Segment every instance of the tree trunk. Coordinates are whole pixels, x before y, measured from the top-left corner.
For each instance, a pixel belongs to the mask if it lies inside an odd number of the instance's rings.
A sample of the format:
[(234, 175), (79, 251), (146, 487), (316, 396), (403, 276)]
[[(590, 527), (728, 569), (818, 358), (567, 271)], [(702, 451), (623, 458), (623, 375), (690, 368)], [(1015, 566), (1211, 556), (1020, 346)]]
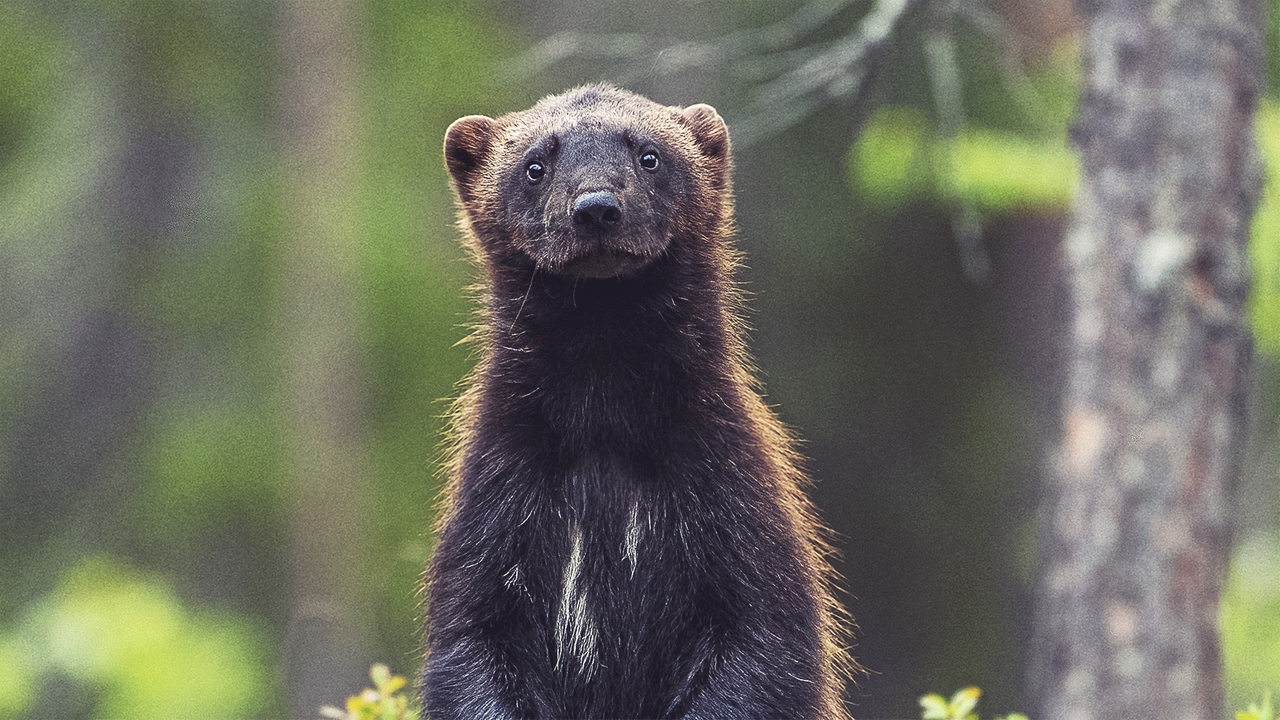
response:
[(1244, 396), (1251, 349), (1244, 308), (1248, 282), (1245, 243), (1261, 175), (1252, 139), (1252, 118), (1261, 80), (1264, 23), (1261, 0), (1078, 0), (1085, 21), (1084, 84), (1073, 136), (1082, 156), (1083, 179), (1065, 249), (1073, 314), (1061, 438), (1042, 517), (1042, 559), (1031, 680), (1043, 720), (1103, 718), (1211, 719), (1224, 716), (1217, 624), (1220, 582), (1229, 552), (1229, 502), (1244, 439)]
[(281, 340), (283, 344), (287, 419), (285, 425), (293, 502), (293, 605), (285, 655), (292, 716), (314, 718), (322, 704), (339, 705), (362, 686), (369, 665), (363, 649), (371, 632), (360, 581), (363, 462), (363, 403), (357, 282), (356, 163), (357, 18), (354, 3), (344, 0), (293, 0), (285, 4), (282, 19), (284, 74), (282, 128), (286, 162), (283, 207), (285, 250)]

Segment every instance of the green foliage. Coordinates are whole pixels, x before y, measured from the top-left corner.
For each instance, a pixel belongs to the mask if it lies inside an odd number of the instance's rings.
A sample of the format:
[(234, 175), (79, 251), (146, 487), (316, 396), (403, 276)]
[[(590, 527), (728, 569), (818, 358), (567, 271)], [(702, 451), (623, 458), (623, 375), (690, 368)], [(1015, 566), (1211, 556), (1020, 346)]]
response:
[(1265, 99), (1255, 120), (1255, 131), (1265, 170), (1265, 183), (1256, 214), (1253, 221), (1249, 253), (1250, 268), (1253, 274), (1253, 284), (1250, 300), (1250, 314), (1252, 330), (1260, 350), (1274, 357), (1280, 357), (1280, 104)]
[(357, 695), (349, 696), (344, 709), (328, 706), (321, 709), (320, 713), (322, 717), (334, 720), (419, 720), (421, 713), (412, 697), (405, 693), (406, 681), (404, 677), (392, 674), (388, 667), (382, 664), (374, 664), (369, 673), (375, 687), (365, 689)]
[(1259, 533), (1244, 537), (1234, 552), (1222, 599), (1220, 625), (1227, 682), (1228, 699), (1237, 706), (1267, 687), (1275, 687), (1280, 681), (1280, 542), (1273, 533)]
[(953, 174), (952, 182), (956, 195), (983, 210), (998, 213), (1006, 213), (1018, 210), (1060, 210), (1068, 207), (1075, 190), (1078, 168), (1075, 156), (1068, 149), (1063, 138), (1048, 140), (1031, 138), (1000, 131), (977, 128), (963, 132), (951, 148), (950, 164)]
[(1068, 146), (1066, 129), (1074, 106), (1077, 85), (1073, 59), (1065, 50), (1052, 62), (1021, 80), (1021, 84), (1000, 99), (1023, 121), (1005, 122), (998, 124), (983, 122), (990, 114), (977, 107), (977, 120), (960, 129), (954, 138), (942, 135), (922, 110), (907, 106), (887, 106), (877, 109), (866, 122), (852, 148), (847, 162), (852, 186), (864, 197), (880, 206), (895, 207), (924, 200), (938, 200), (951, 205), (962, 205), (991, 215), (1026, 211), (1062, 213), (1070, 208), (1079, 172), (1075, 155)]
[[(922, 709), (921, 720), (980, 720), (975, 708), (981, 696), (981, 689), (975, 686), (970, 686), (957, 691), (948, 699), (938, 694), (930, 693), (919, 698), (919, 703)], [(1280, 720), (1273, 707), (1271, 694), (1268, 690), (1263, 696), (1261, 703), (1251, 703), (1246, 710), (1237, 712), (1235, 716), (1236, 720)], [(1022, 713), (1012, 713), (992, 720), (1029, 720), (1028, 716)]]
[(929, 127), (922, 113), (911, 108), (886, 106), (874, 112), (852, 149), (849, 164), (854, 186), (869, 200), (884, 205), (899, 205), (934, 197), (954, 203), (965, 203), (985, 212), (1043, 211), (1064, 212), (1069, 208), (1078, 174), (1077, 162), (1065, 143), (1065, 134), (1047, 140), (989, 128), (968, 128), (950, 142), (940, 139)]
[[(921, 720), (980, 720), (975, 710), (981, 695), (981, 689), (975, 686), (970, 686), (955, 692), (949, 700), (938, 694), (928, 694), (918, 699), (922, 710)], [(993, 720), (1028, 720), (1026, 714), (1014, 713), (1006, 716), (996, 718)]]
[[(1065, 116), (1058, 131), (1044, 137), (972, 126), (950, 141), (938, 136), (922, 112), (910, 107), (884, 107), (873, 113), (850, 152), (848, 164), (851, 182), (863, 198), (880, 206), (895, 207), (930, 199), (969, 206), (989, 215), (1029, 212), (1066, 213), (1070, 208), (1078, 175), (1078, 164), (1065, 139)], [(1280, 105), (1264, 99), (1254, 123), (1265, 168), (1266, 182), (1252, 226), (1248, 255), (1254, 282), (1250, 302), (1250, 325), (1261, 351), (1280, 357)]]
[(262, 716), (277, 710), (265, 636), (241, 617), (185, 607), (165, 581), (138, 572), (123, 563), (104, 557), (91, 557), (73, 566), (51, 594), (29, 608), (16, 626), (0, 630), (0, 717), (26, 713), (50, 716), (70, 713), (57, 698), (42, 698), (40, 689), (56, 679), (74, 684), (89, 698), (94, 718), (212, 718)]
[(981, 694), (981, 690), (973, 685), (955, 692), (949, 700), (938, 694), (927, 694), (919, 699), (919, 703), (922, 709), (922, 720), (977, 720), (977, 716), (973, 713)]
[(0, 635), (0, 717), (16, 717), (32, 704), (36, 691), (35, 673), (30, 664), (25, 643), (20, 643), (17, 638), (6, 632)]
[(1236, 713), (1236, 720), (1280, 720), (1280, 716), (1276, 715), (1275, 710), (1273, 707), (1271, 693), (1268, 691), (1264, 693), (1261, 703), (1251, 703), (1246, 710), (1242, 711)]

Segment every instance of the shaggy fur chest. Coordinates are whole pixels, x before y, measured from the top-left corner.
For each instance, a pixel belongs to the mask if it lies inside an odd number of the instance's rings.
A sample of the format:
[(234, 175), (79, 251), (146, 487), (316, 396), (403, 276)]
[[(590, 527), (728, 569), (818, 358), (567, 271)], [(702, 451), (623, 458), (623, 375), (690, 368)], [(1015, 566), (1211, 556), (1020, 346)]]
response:
[(560, 486), (541, 514), (525, 524), (528, 539), (518, 545), (503, 576), (504, 589), (528, 610), (530, 619), (539, 626), (554, 670), (568, 687), (615, 688), (614, 694), (633, 692), (636, 674), (656, 678), (672, 674), (671, 648), (679, 644), (681, 637), (695, 632), (696, 614), (693, 602), (703, 578), (697, 578), (696, 562), (681, 540), (690, 522), (661, 478), (642, 476), (633, 465), (616, 458), (595, 456), (582, 461), (551, 487)]

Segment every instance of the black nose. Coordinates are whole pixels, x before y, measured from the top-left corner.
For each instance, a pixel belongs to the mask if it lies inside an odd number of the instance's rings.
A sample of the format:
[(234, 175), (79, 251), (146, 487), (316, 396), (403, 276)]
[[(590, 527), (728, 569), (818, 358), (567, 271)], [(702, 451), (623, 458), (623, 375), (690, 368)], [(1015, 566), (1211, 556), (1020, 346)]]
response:
[(617, 225), (622, 220), (622, 211), (619, 199), (610, 191), (596, 191), (582, 194), (575, 199), (572, 209), (573, 222), (578, 225), (606, 228)]

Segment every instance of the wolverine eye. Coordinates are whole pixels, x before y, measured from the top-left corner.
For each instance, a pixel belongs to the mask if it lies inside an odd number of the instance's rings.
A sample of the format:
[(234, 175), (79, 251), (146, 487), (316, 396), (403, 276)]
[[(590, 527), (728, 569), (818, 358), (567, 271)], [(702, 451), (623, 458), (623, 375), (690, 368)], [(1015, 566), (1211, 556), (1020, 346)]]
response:
[(545, 168), (541, 162), (533, 161), (528, 164), (525, 169), (526, 176), (531, 183), (538, 183), (545, 176)]
[(644, 153), (640, 158), (640, 163), (641, 167), (647, 170), (652, 171), (656, 170), (659, 164), (659, 156), (654, 152), (650, 151)]

